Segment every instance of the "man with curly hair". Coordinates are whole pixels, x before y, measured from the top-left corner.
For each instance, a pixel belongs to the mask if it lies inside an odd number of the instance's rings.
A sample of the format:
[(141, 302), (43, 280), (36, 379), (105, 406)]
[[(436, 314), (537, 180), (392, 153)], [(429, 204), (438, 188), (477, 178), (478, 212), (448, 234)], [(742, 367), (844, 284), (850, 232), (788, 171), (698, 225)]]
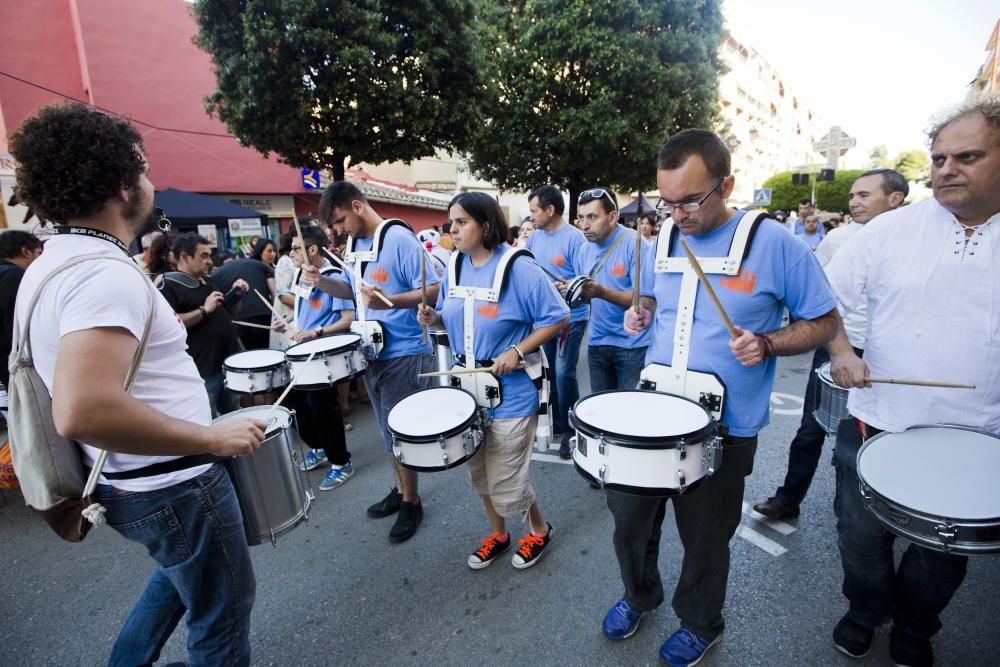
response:
[[(128, 255), (128, 244), (149, 229), (153, 211), (153, 189), (139, 133), (126, 122), (77, 104), (49, 106), (26, 120), (10, 139), (10, 151), (18, 162), (18, 196), (40, 216), (58, 225), (45, 253), (27, 268), (18, 293), (15, 321), (23, 323), (28, 304), (46, 275), (82, 254), (100, 256), (60, 272), (40, 293), (30, 332), (36, 370), (52, 397), (52, 416), (59, 434), (78, 443), (84, 463), (93, 466), (100, 449), (110, 452), (94, 496), (106, 509), (106, 522), (126, 538), (144, 545), (158, 566), (112, 648), (109, 665), (153, 664), (178, 621), (188, 613), (188, 648), (190, 664), (250, 664), (249, 621), (255, 593), (255, 581), (234, 488), (217, 457), (248, 455), (261, 445), (264, 422), (235, 418), (212, 425), (206, 389), (186, 348), (186, 330), (159, 292), (152, 299), (142, 274), (114, 258)], [(148, 319), (153, 319), (150, 340), (130, 393), (124, 390), (124, 381)]]

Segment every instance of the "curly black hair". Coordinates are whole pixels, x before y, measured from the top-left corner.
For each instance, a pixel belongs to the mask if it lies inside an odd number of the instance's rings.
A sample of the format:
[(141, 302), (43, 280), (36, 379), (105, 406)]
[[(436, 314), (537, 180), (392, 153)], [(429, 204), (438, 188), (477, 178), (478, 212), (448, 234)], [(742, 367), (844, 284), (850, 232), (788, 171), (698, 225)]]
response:
[(10, 152), (17, 161), (17, 196), (43, 219), (62, 224), (74, 219), (87, 218), (101, 211), (107, 202), (121, 190), (135, 188), (145, 168), (141, 134), (126, 121), (76, 103), (47, 106), (24, 121), (9, 139)]

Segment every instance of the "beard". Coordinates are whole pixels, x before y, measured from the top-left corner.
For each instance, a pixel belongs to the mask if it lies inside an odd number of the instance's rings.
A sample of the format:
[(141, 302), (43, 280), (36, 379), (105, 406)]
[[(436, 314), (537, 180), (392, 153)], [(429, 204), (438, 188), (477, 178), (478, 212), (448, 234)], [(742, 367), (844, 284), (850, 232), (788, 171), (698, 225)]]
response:
[(128, 204), (122, 210), (122, 215), (128, 224), (133, 236), (133, 240), (158, 229), (157, 223), (158, 217), (152, 201), (140, 188), (136, 187), (132, 189)]

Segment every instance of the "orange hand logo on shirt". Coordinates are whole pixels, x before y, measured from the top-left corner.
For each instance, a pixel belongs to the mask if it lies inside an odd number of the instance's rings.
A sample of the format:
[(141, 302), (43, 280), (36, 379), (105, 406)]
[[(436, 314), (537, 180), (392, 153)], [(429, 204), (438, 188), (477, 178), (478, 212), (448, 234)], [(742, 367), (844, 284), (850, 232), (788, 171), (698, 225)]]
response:
[(741, 269), (738, 276), (733, 277), (725, 276), (721, 279), (721, 286), (736, 292), (743, 292), (747, 294), (752, 294), (754, 289), (757, 278), (755, 274), (750, 274), (749, 269)]
[(321, 308), (322, 304), (322, 300), (320, 295), (315, 295), (308, 300), (309, 307), (313, 309), (317, 309)]
[(627, 269), (623, 262), (615, 262), (610, 271), (611, 275), (617, 277), (623, 277), (627, 275)]
[(551, 259), (552, 263), (557, 266), (562, 267), (566, 265), (566, 258), (561, 255), (557, 255)]
[(499, 312), (499, 303), (493, 302), (487, 302), (478, 306), (476, 310), (483, 317), (490, 319), (496, 319)]
[(374, 281), (382, 283), (387, 283), (389, 276), (389, 274), (386, 268), (378, 266), (370, 273), (369, 278)]

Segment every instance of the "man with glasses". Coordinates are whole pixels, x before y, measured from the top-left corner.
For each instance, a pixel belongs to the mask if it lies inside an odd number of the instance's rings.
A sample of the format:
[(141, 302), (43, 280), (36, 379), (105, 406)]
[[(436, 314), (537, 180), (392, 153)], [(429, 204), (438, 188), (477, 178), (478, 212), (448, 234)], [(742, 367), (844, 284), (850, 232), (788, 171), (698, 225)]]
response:
[[(574, 268), (578, 254), (586, 244), (583, 234), (563, 219), (564, 207), (562, 193), (553, 185), (543, 185), (529, 195), (531, 219), (536, 231), (529, 237), (526, 247), (534, 256), (538, 264), (555, 280), (570, 281), (575, 277)], [(559, 453), (564, 460), (571, 458), (570, 442), (571, 430), (568, 424), (568, 410), (579, 398), (577, 367), (580, 347), (589, 317), (589, 306), (585, 303), (571, 309), (569, 325), (559, 335), (543, 345), (550, 372), (554, 376), (551, 386), (551, 397), (555, 412), (553, 422), (555, 432), (563, 432)]]
[[(578, 254), (574, 267), (577, 275), (588, 275), (591, 279), (582, 286), (584, 298), (592, 305), (588, 338), (588, 358), (591, 388), (594, 392), (618, 389), (634, 389), (638, 384), (649, 341), (649, 331), (636, 335), (628, 335), (622, 328), (624, 311), (631, 306), (637, 258), (633, 232), (619, 225), (617, 199), (609, 188), (597, 187), (583, 192), (578, 199), (578, 213), (580, 228), (588, 242)], [(644, 245), (640, 257), (640, 267), (647, 259)]]
[[(658, 161), (659, 211), (672, 214), (675, 230), (658, 238), (641, 277), (641, 309), (624, 311), (625, 331), (636, 334), (654, 328), (653, 339), (646, 358), (648, 363), (669, 366), (675, 381), (663, 381), (664, 389), (699, 400), (687, 378), (714, 376), (725, 397), (721, 404), (722, 465), (696, 488), (672, 497), (676, 522), (685, 557), (671, 603), (682, 624), (661, 646), (660, 655), (672, 666), (694, 665), (721, 639), (730, 558), (729, 543), (741, 520), (745, 476), (751, 472), (759, 431), (768, 423), (769, 397), (776, 366), (774, 356), (799, 354), (829, 341), (840, 324), (835, 301), (813, 252), (773, 221), (760, 216), (744, 221), (742, 213), (727, 208), (726, 199), (734, 189), (730, 153), (720, 138), (707, 130), (691, 129), (672, 136), (661, 149)], [(625, 639), (635, 632), (642, 616), (662, 604), (664, 592), (658, 569), (659, 544), (667, 497), (648, 497), (607, 491), (607, 502), (615, 521), (614, 544), (625, 589), (624, 597), (608, 611), (602, 627), (610, 639)], [(682, 237), (701, 262), (717, 295), (736, 327), (733, 339), (690, 265), (677, 237)], [(788, 307), (794, 322), (781, 328), (783, 308)]]

